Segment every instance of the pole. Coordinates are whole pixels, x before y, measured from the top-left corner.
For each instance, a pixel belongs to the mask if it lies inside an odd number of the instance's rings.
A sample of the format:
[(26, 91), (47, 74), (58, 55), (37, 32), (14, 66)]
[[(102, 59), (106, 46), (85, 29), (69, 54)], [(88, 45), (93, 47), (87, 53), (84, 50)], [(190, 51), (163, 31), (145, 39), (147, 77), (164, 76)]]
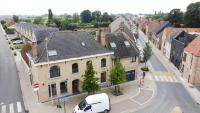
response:
[(39, 103), (39, 93), (37, 89), (37, 93), (38, 101)]
[(65, 100), (64, 102), (64, 113), (66, 113)]

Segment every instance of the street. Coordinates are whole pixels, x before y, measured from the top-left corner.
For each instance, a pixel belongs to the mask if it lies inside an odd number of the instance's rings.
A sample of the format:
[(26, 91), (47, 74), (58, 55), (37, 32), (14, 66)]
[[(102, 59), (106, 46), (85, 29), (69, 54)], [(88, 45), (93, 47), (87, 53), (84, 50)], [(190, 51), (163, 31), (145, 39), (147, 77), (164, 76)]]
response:
[(10, 50), (6, 41), (3, 35), (3, 32), (1, 28), (0, 31), (0, 91), (0, 113), (24, 113), (24, 110), (21, 90), (20, 86), (19, 79), (15, 63), (11, 50)]
[(194, 101), (185, 89), (182, 84), (178, 83), (173, 83), (161, 82), (157, 82), (157, 94), (152, 102), (146, 107), (141, 110), (140, 110), (135, 113), (170, 113), (175, 106), (179, 106), (184, 112), (185, 113), (199, 113), (200, 108), (199, 107)]
[[(152, 102), (148, 103), (148, 105), (143, 108), (135, 113), (170, 113), (175, 106), (179, 106), (182, 110), (185, 113), (199, 113), (200, 109), (200, 106), (196, 104), (196, 103), (189, 94), (181, 83), (177, 83), (169, 82), (161, 81), (163, 82), (156, 82), (157, 88), (157, 93)], [(168, 70), (163, 66), (165, 65), (161, 63), (155, 54), (156, 54), (157, 53), (153, 53), (154, 55), (151, 57), (150, 62), (155, 72), (165, 72)], [(144, 39), (144, 34), (141, 34), (140, 32), (139, 38), (139, 42), (143, 47), (145, 43)], [(154, 77), (154, 81), (156, 77), (156, 75), (155, 74)], [(163, 76), (165, 75), (160, 75)]]

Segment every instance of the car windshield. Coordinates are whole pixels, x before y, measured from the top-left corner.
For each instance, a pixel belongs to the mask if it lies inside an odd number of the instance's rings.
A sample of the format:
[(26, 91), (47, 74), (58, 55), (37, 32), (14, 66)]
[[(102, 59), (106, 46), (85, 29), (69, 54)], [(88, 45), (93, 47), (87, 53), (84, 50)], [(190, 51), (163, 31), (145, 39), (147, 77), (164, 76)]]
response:
[(85, 108), (87, 104), (87, 103), (84, 99), (82, 102), (81, 101), (79, 105), (78, 105), (80, 109), (80, 110), (84, 110), (82, 109)]

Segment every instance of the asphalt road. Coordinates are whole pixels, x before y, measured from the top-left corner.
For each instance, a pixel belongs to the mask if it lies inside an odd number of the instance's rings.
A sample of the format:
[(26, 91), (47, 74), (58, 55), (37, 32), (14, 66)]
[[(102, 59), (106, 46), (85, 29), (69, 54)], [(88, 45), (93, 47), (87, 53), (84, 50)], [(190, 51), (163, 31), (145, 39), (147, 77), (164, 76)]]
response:
[[(150, 59), (151, 60), (149, 60), (152, 65), (152, 67), (153, 67), (155, 71), (167, 71), (167, 70), (158, 59), (156, 55), (155, 54), (154, 52), (153, 54)], [(139, 35), (140, 38), (138, 40), (142, 48), (146, 47), (145, 46), (145, 42), (143, 38), (142, 39), (142, 34)]]
[[(140, 110), (134, 113), (170, 113), (175, 106), (179, 106), (183, 111), (185, 113), (200, 113), (200, 106), (197, 104), (196, 103), (181, 83), (177, 83), (161, 82), (156, 82), (157, 88), (157, 93), (152, 102), (150, 102), (147, 106)], [(167, 69), (163, 66), (165, 65), (161, 63), (155, 54), (154, 52), (154, 55), (151, 57), (150, 62), (155, 71), (167, 71)], [(142, 46), (146, 45), (143, 39), (143, 34), (140, 34), (139, 36), (139, 40), (138, 40), (141, 45)]]
[(175, 106), (179, 106), (182, 110), (185, 113), (200, 113), (200, 108), (191, 97), (182, 84), (178, 83), (173, 83), (161, 82), (157, 82), (157, 94), (153, 100), (149, 105), (142, 109), (134, 113), (170, 113)]
[(24, 108), (22, 99), (22, 95), (20, 86), (19, 79), (17, 72), (17, 70), (14, 59), (12, 55), (12, 53), (8, 46), (5, 39), (3, 35), (3, 32), (0, 25), (0, 113), (3, 113), (5, 110), (5, 113), (9, 113), (13, 111), (16, 113), (22, 111), (21, 113), (24, 113)]

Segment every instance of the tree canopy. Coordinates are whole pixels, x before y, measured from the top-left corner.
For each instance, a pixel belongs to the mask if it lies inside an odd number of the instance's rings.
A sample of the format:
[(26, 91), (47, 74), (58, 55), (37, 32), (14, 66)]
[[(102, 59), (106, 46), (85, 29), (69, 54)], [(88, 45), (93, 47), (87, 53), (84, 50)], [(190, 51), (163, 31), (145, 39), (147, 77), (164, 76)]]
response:
[(72, 20), (74, 23), (78, 23), (80, 19), (79, 16), (79, 14), (78, 13), (74, 13), (72, 16)]
[(117, 58), (112, 68), (110, 77), (111, 81), (112, 84), (115, 85), (115, 95), (119, 95), (120, 91), (120, 88), (119, 84), (126, 82), (125, 69), (121, 63), (120, 62), (119, 58)]
[(96, 22), (100, 22), (101, 18), (101, 12), (99, 10), (95, 10), (97, 11), (92, 12), (92, 19), (96, 21)]
[(44, 24), (45, 20), (41, 17), (36, 17), (33, 22), (35, 24), (39, 24), (44, 25), (45, 23)]
[(195, 2), (197, 3), (192, 3), (189, 5), (188, 6), (186, 11), (185, 14), (184, 19), (186, 28), (187, 27), (196, 27), (196, 28), (200, 27), (200, 2)]
[(145, 62), (145, 66), (146, 68), (146, 64), (149, 59), (150, 59), (153, 54), (152, 49), (149, 44), (150, 43), (146, 43), (144, 48), (143, 49), (143, 53)]
[(180, 27), (180, 23), (181, 25), (183, 21), (183, 12), (179, 9), (172, 9), (168, 15), (168, 20), (176, 27)]
[(90, 94), (91, 93), (95, 94), (94, 93), (100, 89), (98, 82), (99, 78), (95, 77), (95, 71), (94, 71), (92, 63), (91, 62), (87, 64), (87, 69), (85, 70), (85, 74), (82, 76), (84, 77), (83, 80), (83, 85), (82, 86), (83, 90), (85, 90)]
[(13, 15), (13, 19), (16, 23), (19, 22), (19, 17), (17, 15)]
[(81, 19), (83, 23), (90, 23), (92, 20), (92, 18), (90, 10), (83, 10), (80, 15)]

